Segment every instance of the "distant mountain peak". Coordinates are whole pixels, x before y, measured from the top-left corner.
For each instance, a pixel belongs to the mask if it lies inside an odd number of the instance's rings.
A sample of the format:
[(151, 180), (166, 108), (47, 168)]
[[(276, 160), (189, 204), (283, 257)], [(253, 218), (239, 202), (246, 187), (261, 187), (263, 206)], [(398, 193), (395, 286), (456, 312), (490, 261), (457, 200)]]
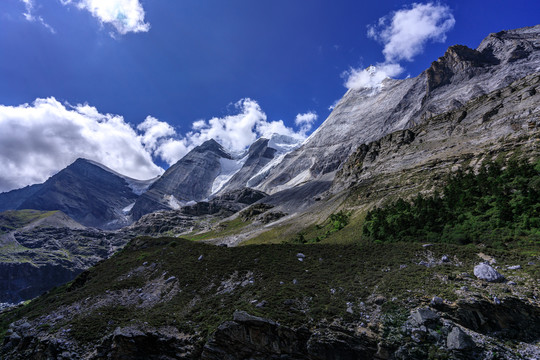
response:
[(227, 158), (232, 158), (231, 154), (219, 143), (215, 140), (211, 139), (206, 141), (192, 150), (193, 151), (200, 153), (208, 152), (209, 151), (217, 154), (222, 157)]

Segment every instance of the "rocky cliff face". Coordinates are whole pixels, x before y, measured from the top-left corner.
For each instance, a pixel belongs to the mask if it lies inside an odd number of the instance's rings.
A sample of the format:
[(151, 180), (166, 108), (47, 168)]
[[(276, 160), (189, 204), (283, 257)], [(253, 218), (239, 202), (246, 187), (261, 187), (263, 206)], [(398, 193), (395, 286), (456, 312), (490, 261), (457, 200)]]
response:
[(227, 160), (233, 161), (232, 156), (224, 150), (222, 146), (213, 140), (210, 140), (195, 148), (175, 164), (168, 169), (135, 203), (131, 211), (132, 216), (137, 220), (143, 215), (158, 210), (165, 210), (178, 209), (183, 205), (191, 201), (199, 201), (211, 196), (214, 182), (222, 170), (222, 163)]
[[(130, 234), (126, 233), (106, 233), (98, 230), (86, 228), (61, 212), (44, 212), (25, 210), (27, 211), (10, 211), (9, 217), (13, 219), (27, 219), (31, 218), (30, 222), (23, 222), (20, 227), (9, 226), (11, 230), (0, 235), (0, 303), (16, 303), (20, 301), (31, 299), (54, 287), (70, 281), (85, 269), (110, 256), (128, 241)], [(0, 215), (0, 227), (7, 222)]]
[(423, 123), (427, 119), (453, 109), (459, 108), (472, 99), (502, 88), (523, 77), (540, 70), (540, 26), (501, 32), (489, 35), (476, 50), (461, 46), (451, 46), (445, 55), (433, 63), (431, 67), (416, 77), (402, 80), (385, 79), (380, 90), (369, 88), (348, 91), (325, 122), (309, 138), (300, 148), (286, 156), (284, 160), (265, 178), (256, 184), (257, 188), (269, 193), (276, 192), (303, 182), (326, 177), (332, 179), (335, 172), (343, 161), (361, 144), (377, 140), (389, 133)]
[(356, 188), (361, 194), (357, 201), (364, 204), (378, 204), (378, 201), (389, 201), (399, 196), (410, 196), (422, 191), (429, 191), (442, 182), (450, 171), (464, 166), (478, 166), (485, 160), (507, 159), (513, 156), (535, 159), (540, 155), (540, 149), (538, 141), (540, 134), (540, 76), (538, 73), (526, 77), (506, 87), (472, 100), (459, 108), (425, 120), (421, 125), (413, 126), (408, 129), (391, 133), (378, 140), (360, 145), (345, 163), (336, 176), (332, 191), (337, 192), (352, 186)]

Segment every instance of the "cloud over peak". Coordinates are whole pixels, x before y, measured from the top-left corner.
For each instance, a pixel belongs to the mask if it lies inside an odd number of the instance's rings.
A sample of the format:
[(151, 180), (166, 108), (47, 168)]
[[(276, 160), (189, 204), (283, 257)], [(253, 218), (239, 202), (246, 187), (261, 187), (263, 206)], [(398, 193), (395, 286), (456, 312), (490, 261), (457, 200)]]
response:
[(100, 113), (98, 109), (87, 104), (70, 105), (51, 98), (37, 99), (31, 104), (8, 106), (0, 105), (0, 161), (4, 171), (0, 173), (0, 192), (42, 182), (80, 157), (96, 161), (120, 173), (136, 179), (150, 179), (164, 171), (153, 162), (159, 158), (171, 165), (175, 163), (193, 148), (210, 139), (216, 140), (233, 153), (242, 153), (259, 137), (270, 137), (274, 134), (286, 135), (302, 141), (318, 116), (312, 112), (297, 115), (296, 121), (298, 132), (286, 126), (282, 120), (269, 121), (257, 101), (247, 98), (239, 101), (233, 105), (233, 113), (227, 116), (195, 121), (188, 133), (181, 135), (168, 123), (149, 116), (135, 127), (128, 123), (119, 115)]
[(40, 183), (78, 158), (82, 157), (99, 162), (122, 174), (139, 179), (148, 179), (160, 174), (164, 171), (154, 164), (150, 155), (143, 146), (137, 134), (121, 116), (99, 113), (97, 109), (88, 105), (71, 106), (62, 104), (53, 97), (44, 99), (36, 99), (31, 105), (9, 106), (0, 105), (0, 162), (5, 167), (0, 177), (0, 191), (5, 191), (35, 183)]
[(234, 113), (223, 117), (214, 117), (208, 120), (198, 120), (193, 122), (191, 130), (185, 135), (162, 140), (160, 144), (156, 149), (154, 155), (158, 156), (171, 165), (177, 161), (193, 148), (212, 138), (217, 141), (230, 151), (234, 153), (239, 153), (244, 151), (258, 138), (262, 137), (269, 138), (274, 134), (286, 135), (301, 140), (305, 139), (306, 132), (310, 130), (313, 122), (318, 116), (314, 113), (299, 114), (296, 118), (296, 124), (300, 129), (296, 131), (286, 126), (282, 120), (268, 121), (267, 116), (256, 101), (245, 97), (233, 105)]
[(414, 57), (422, 53), (427, 41), (442, 42), (446, 41), (446, 33), (453, 28), (455, 21), (450, 8), (446, 5), (430, 3), (414, 3), (410, 6), (394, 12), (379, 19), (378, 24), (368, 26), (367, 36), (380, 42), (384, 45), (383, 53), (385, 61), (377, 64), (375, 67), (351, 69), (343, 74), (346, 78), (345, 85), (348, 89), (375, 88), (380, 88), (382, 81), (388, 77), (394, 77), (403, 73), (404, 69), (398, 62), (403, 61), (412, 61)]
[(412, 61), (414, 57), (422, 52), (425, 45), (428, 41), (443, 42), (446, 40), (446, 34), (455, 24), (455, 20), (449, 7), (445, 5), (430, 3), (424, 4), (414, 3), (411, 7), (402, 9), (380, 19), (377, 25), (368, 26), (368, 37), (372, 38), (379, 41), (384, 44), (384, 48), (383, 52), (386, 62), (393, 63), (403, 60)]

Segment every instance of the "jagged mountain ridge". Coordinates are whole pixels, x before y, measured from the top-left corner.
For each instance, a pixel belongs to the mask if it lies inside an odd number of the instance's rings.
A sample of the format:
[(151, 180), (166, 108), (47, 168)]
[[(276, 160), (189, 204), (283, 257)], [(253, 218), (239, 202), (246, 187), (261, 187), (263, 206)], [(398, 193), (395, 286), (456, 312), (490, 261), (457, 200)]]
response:
[(213, 139), (205, 142), (192, 150), (176, 163), (167, 170), (135, 203), (131, 211), (131, 215), (136, 219), (138, 219), (145, 214), (160, 210), (178, 209), (182, 206), (192, 201), (199, 201), (204, 199), (211, 195), (214, 182), (220, 173), (223, 160), (234, 161), (233, 157), (218, 143)]
[(138, 219), (144, 215), (159, 210), (177, 210), (194, 202), (206, 200), (212, 197), (224, 195), (250, 186), (252, 181), (271, 169), (275, 162), (280, 160), (282, 156), (298, 146), (298, 140), (282, 135), (273, 135), (270, 139), (260, 138), (251, 145), (245, 154), (237, 156), (232, 155), (213, 139), (207, 141), (193, 149), (164, 173), (137, 201), (131, 211), (134, 220)]
[(367, 88), (356, 90), (352, 89), (347, 92), (324, 123), (313, 133), (301, 147), (287, 155), (281, 163), (265, 178), (254, 186), (258, 189), (270, 193), (276, 192), (313, 179), (333, 179), (334, 174), (341, 164), (359, 144), (374, 141), (396, 130), (402, 130), (420, 123), (430, 117), (461, 106), (469, 100), (490, 92), (507, 86), (514, 81), (540, 70), (540, 25), (495, 33), (484, 39), (476, 50), (460, 45), (451, 46), (443, 56), (433, 63), (431, 67), (416, 77), (402, 80), (385, 79), (380, 89)]

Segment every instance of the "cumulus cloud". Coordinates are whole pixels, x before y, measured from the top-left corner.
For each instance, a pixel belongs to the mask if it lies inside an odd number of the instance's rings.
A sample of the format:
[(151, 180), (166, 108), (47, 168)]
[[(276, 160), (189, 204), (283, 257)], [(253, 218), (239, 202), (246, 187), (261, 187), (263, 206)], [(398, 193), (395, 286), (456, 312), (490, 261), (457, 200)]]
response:
[(239, 101), (234, 105), (235, 114), (222, 117), (215, 117), (208, 120), (198, 120), (193, 122), (191, 130), (183, 136), (162, 141), (155, 151), (155, 155), (160, 157), (169, 164), (173, 164), (186, 154), (190, 150), (208, 140), (213, 139), (217, 141), (233, 153), (241, 153), (259, 137), (271, 137), (273, 133), (290, 136), (300, 141), (304, 139), (316, 117), (314, 113), (300, 115), (299, 131), (295, 131), (291, 128), (286, 126), (282, 120), (270, 121), (258, 103), (254, 100), (247, 98)]
[(179, 135), (170, 124), (150, 116), (135, 127), (125, 121), (122, 116), (111, 114), (102, 114), (94, 107), (87, 104), (71, 105), (61, 103), (53, 97), (45, 99), (36, 99), (33, 103), (16, 106), (0, 106), (0, 163), (3, 167), (0, 176), (0, 192), (42, 182), (80, 157), (96, 161), (122, 174), (138, 179), (148, 179), (160, 174), (164, 171), (153, 162), (159, 158), (171, 165), (178, 161), (190, 150), (208, 140), (215, 139), (231, 152), (241, 154), (259, 137), (270, 137), (274, 134), (287, 135), (299, 141), (303, 141), (318, 115), (312, 112), (297, 115), (295, 121), (298, 131), (286, 126), (282, 120), (270, 121), (257, 102), (251, 99), (243, 99), (233, 105), (234, 113), (227, 116), (195, 121), (187, 134)]
[(62, 104), (53, 98), (35, 100), (31, 105), (27, 104), (12, 107), (0, 105), (0, 161), (2, 168), (0, 175), (0, 192), (43, 181), (71, 163), (78, 157), (82, 157), (97, 161), (120, 173), (139, 179), (148, 179), (162, 173), (163, 169), (154, 164), (151, 155), (144, 147), (142, 141), (145, 137), (139, 135), (121, 116), (99, 113), (97, 109), (88, 105), (71, 106)]
[(41, 16), (36, 16), (35, 13), (35, 5), (33, 0), (20, 0), (25, 6), (25, 11), (23, 14), (26, 20), (30, 22), (37, 22), (44, 26), (44, 27), (52, 33), (55, 34), (56, 32), (53, 27), (52, 27), (47, 23), (45, 21)]
[(394, 12), (391, 16), (387, 16), (379, 19), (379, 23), (368, 27), (368, 36), (383, 43), (384, 47), (383, 53), (387, 62), (392, 63), (403, 60), (412, 61), (414, 57), (422, 52), (427, 41), (445, 42), (446, 38), (446, 34), (455, 24), (455, 20), (449, 7), (445, 5), (429, 3), (425, 4), (414, 3), (411, 8), (407, 8)]
[(405, 70), (398, 64), (379, 64), (376, 66), (371, 66), (365, 69), (357, 68), (359, 69), (350, 69), (346, 74), (347, 79), (345, 85), (348, 89), (375, 88), (381, 86), (383, 79), (394, 77), (399, 75)]
[(140, 32), (148, 32), (150, 28), (150, 24), (145, 21), (145, 12), (139, 0), (59, 0), (65, 5), (75, 5), (78, 9), (83, 9), (88, 11), (103, 24), (109, 24), (113, 26), (119, 34), (123, 35), (131, 32), (135, 33)]
[(151, 152), (155, 151), (158, 145), (158, 143), (161, 139), (175, 135), (176, 133), (173, 127), (167, 123), (160, 121), (152, 116), (148, 116), (144, 121), (137, 126), (137, 129), (144, 133), (140, 138), (146, 149)]
[(318, 116), (315, 112), (309, 112), (301, 114), (297, 114), (296, 118), (295, 119), (295, 125), (299, 127), (300, 127), (300, 133), (305, 134), (312, 128), (314, 122), (317, 120)]
[(419, 54), (423, 52), (424, 47), (428, 41), (441, 42), (446, 41), (446, 33), (453, 28), (455, 21), (450, 8), (446, 5), (430, 3), (423, 4), (419, 3), (414, 3), (409, 7), (404, 8), (379, 19), (378, 24), (368, 26), (367, 36), (384, 44), (383, 54), (385, 61), (367, 69), (352, 69), (344, 73), (344, 77), (346, 77), (345, 86), (350, 89), (371, 88), (380, 88), (382, 81), (388, 77), (394, 77), (402, 73), (405, 69), (398, 63), (403, 60), (411, 61)]

